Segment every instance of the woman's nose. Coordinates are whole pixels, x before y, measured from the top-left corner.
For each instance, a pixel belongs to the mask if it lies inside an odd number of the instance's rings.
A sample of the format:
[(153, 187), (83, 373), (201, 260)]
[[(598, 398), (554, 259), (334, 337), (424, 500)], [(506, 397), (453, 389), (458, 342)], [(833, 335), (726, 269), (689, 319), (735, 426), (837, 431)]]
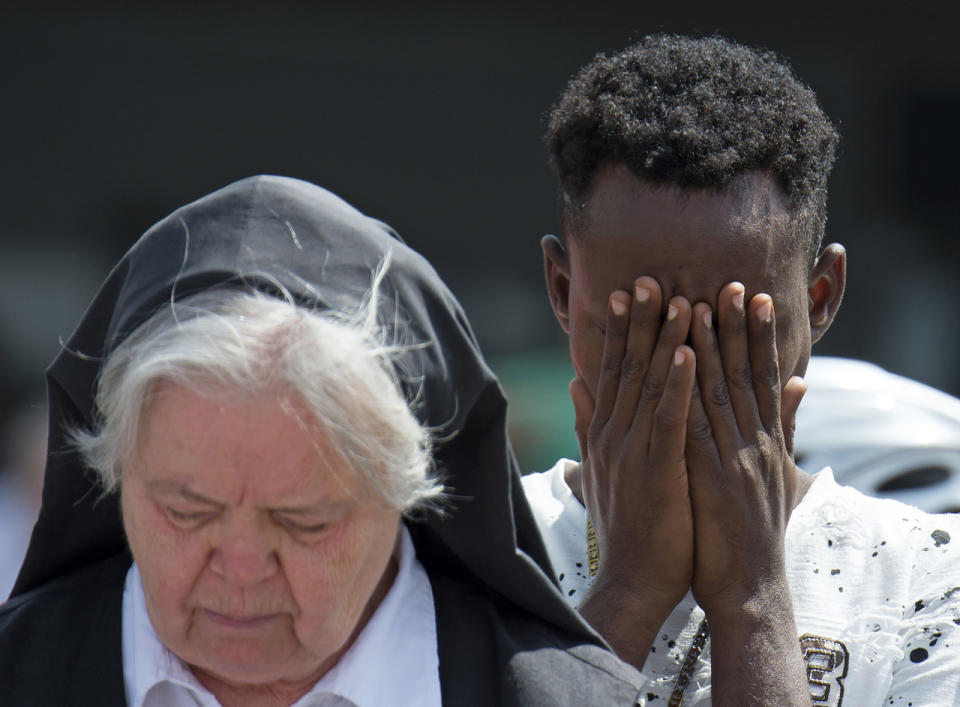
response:
[(254, 585), (267, 579), (277, 572), (279, 564), (274, 543), (274, 538), (268, 523), (255, 518), (233, 519), (225, 525), (213, 547), (210, 560), (210, 567), (213, 572), (231, 584), (242, 586)]

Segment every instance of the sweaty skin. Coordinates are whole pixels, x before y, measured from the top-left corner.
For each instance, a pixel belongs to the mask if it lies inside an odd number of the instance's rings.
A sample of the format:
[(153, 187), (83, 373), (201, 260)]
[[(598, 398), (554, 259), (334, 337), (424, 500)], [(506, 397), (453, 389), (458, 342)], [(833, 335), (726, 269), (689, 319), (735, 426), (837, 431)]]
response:
[(579, 609), (624, 658), (641, 668), (661, 623), (689, 588), (708, 616), (713, 644), (713, 698), (716, 704), (741, 704), (745, 694), (758, 704), (810, 704), (784, 568), (783, 541), (787, 520), (811, 480), (793, 464), (790, 439), (794, 414), (804, 391), (802, 379), (812, 344), (827, 329), (842, 295), (845, 259), (841, 246), (830, 245), (811, 269), (804, 249), (785, 244), (788, 221), (777, 186), (764, 175), (753, 175), (728, 192), (686, 192), (645, 184), (617, 165), (600, 170), (565, 247), (549, 237), (544, 240), (547, 282), (556, 316), (570, 336), (571, 357), (578, 377), (571, 383), (583, 464), (567, 481), (594, 521), (600, 549), (600, 571)]

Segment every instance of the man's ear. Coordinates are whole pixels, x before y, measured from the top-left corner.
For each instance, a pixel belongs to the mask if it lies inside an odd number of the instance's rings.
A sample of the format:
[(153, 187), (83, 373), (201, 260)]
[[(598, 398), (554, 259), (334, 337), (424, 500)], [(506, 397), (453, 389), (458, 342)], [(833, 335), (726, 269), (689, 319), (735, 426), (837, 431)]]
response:
[(846, 272), (846, 255), (844, 247), (836, 242), (827, 246), (819, 257), (811, 273), (808, 285), (808, 299), (811, 340), (814, 343), (820, 339), (830, 326), (840, 305), (845, 288)]
[(570, 272), (569, 258), (566, 250), (560, 240), (554, 235), (547, 234), (542, 238), (541, 243), (543, 254), (546, 285), (552, 309), (563, 331), (569, 334), (569, 306)]

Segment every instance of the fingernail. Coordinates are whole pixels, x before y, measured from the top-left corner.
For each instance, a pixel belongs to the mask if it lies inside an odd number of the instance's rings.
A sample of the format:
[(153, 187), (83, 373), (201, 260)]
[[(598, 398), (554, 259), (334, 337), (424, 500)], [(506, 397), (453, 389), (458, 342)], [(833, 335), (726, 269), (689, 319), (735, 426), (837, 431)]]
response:
[(772, 301), (767, 301), (762, 304), (757, 310), (757, 314), (760, 320), (765, 323), (768, 323), (772, 321)]
[(624, 315), (627, 311), (627, 305), (618, 299), (611, 299), (611, 308), (613, 312), (616, 316), (620, 316)]
[(674, 357), (674, 365), (679, 366), (683, 364), (685, 360), (685, 353), (680, 349), (676, 349)]
[(703, 313), (702, 318), (704, 326), (708, 330), (712, 328), (712, 314), (709, 310)]
[(642, 303), (647, 301), (650, 297), (650, 290), (644, 287), (636, 286), (635, 289), (635, 296), (637, 301)]
[(744, 304), (744, 290), (742, 286), (738, 284), (738, 288), (735, 292), (732, 298), (733, 305), (738, 308), (742, 308)]
[(672, 320), (678, 315), (678, 309), (674, 304), (669, 304), (666, 317), (668, 321)]

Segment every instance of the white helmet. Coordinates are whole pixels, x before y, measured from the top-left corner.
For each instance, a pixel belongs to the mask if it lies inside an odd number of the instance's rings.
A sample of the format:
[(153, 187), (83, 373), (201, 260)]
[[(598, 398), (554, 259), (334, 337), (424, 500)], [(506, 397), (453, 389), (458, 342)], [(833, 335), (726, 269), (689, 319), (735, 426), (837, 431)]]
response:
[(798, 411), (795, 438), (796, 463), (811, 473), (830, 465), (838, 483), (851, 486), (869, 495), (893, 498), (929, 512), (960, 512), (960, 399), (908, 378), (890, 373), (873, 364), (857, 360), (828, 357), (812, 357), (806, 375), (808, 390)]

